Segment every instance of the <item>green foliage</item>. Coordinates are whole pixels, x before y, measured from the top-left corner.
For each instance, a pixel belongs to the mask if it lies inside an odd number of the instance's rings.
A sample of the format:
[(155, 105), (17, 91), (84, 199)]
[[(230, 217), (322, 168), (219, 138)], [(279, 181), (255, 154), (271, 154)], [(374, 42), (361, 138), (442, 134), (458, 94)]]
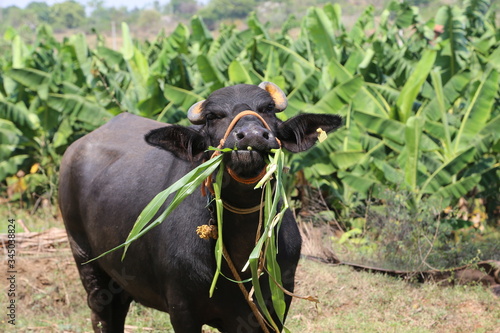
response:
[(51, 18), (53, 23), (56, 28), (65, 28), (70, 29), (78, 27), (82, 25), (85, 20), (85, 8), (80, 4), (73, 0), (69, 0), (61, 3), (54, 4), (51, 11)]
[(218, 21), (229, 18), (244, 19), (255, 7), (257, 0), (211, 0), (208, 5), (199, 12), (200, 15), (204, 17), (209, 25), (214, 25)]
[(339, 238), (333, 238), (333, 246), (336, 253), (342, 254), (341, 260), (368, 263), (390, 269), (414, 271), (419, 271), (431, 269), (442, 269), (460, 266), (484, 259), (499, 260), (498, 244), (499, 234), (490, 228), (486, 230), (476, 227), (481, 223), (470, 220), (465, 208), (469, 205), (472, 215), (483, 214), (479, 198), (470, 203), (462, 202), (460, 206), (455, 209), (442, 212), (438, 203), (431, 198), (423, 200), (418, 210), (408, 210), (406, 202), (411, 199), (411, 192), (399, 189), (382, 191), (376, 200), (366, 205), (358, 207), (356, 218), (352, 220), (352, 228)]
[[(349, 35), (363, 38), (353, 45), (347, 43), (346, 32), (341, 27), (335, 36), (329, 37), (336, 20), (328, 16), (331, 23), (312, 26), (308, 33), (318, 35), (317, 40), (327, 40), (326, 45), (336, 37), (335, 52), (326, 55), (321, 48), (311, 57), (322, 73), (329, 72), (329, 77), (317, 75), (315, 91), (324, 92), (321, 99), (309, 107), (300, 106), (309, 111), (335, 110), (345, 116), (346, 130), (335, 133), (325, 142), (295, 161), (294, 169), (298, 170), (308, 166), (316, 166), (306, 171), (306, 177), (320, 184), (350, 209), (385, 189), (402, 188), (411, 192), (407, 207), (416, 210), (423, 199), (431, 196), (442, 209), (473, 190), (488, 196), (487, 191), (478, 181), (487, 174), (498, 173), (498, 157), (493, 148), (499, 141), (498, 135), (491, 132), (499, 114), (498, 95), (498, 68), (484, 60), (492, 58), (498, 44), (498, 39), (490, 43), (485, 59), (474, 45), (481, 37), (467, 33), (471, 27), (462, 8), (445, 6), (439, 11), (435, 19), (444, 25), (444, 33), (434, 40), (429, 40), (426, 30), (427, 24), (413, 25), (421, 20), (416, 9), (404, 4), (392, 3), (388, 9), (408, 16), (404, 21), (400, 14), (392, 26), (389, 20), (381, 22), (373, 34)], [(351, 89), (345, 90), (357, 75), (365, 79), (361, 86), (350, 85)], [(410, 26), (418, 32), (406, 37), (400, 28)], [(371, 13), (367, 11), (358, 21), (369, 22)], [(495, 35), (494, 22), (489, 21), (489, 35)], [(321, 16), (317, 12), (327, 12), (327, 6), (324, 10), (314, 9), (314, 20)], [(335, 98), (334, 90), (344, 92)]]
[(220, 87), (241, 83), (257, 84), (265, 80), (276, 82), (287, 94), (290, 106), (279, 116), (285, 120), (300, 112), (339, 113), (345, 118), (345, 126), (308, 152), (290, 157), (292, 171), (303, 170), (311, 183), (320, 185), (329, 196), (328, 201), (346, 218), (361, 203), (388, 189), (400, 188), (409, 192), (408, 208), (417, 212), (422, 201), (431, 198), (443, 209), (473, 191), (475, 196), (484, 198), (490, 208), (498, 204), (499, 165), (500, 115), (498, 87), (500, 66), (499, 33), (489, 1), (466, 1), (463, 6), (442, 6), (432, 20), (424, 21), (418, 9), (408, 3), (392, 2), (376, 19), (374, 7), (367, 7), (350, 30), (342, 24), (342, 10), (339, 5), (328, 4), (321, 8), (310, 8), (298, 25), (300, 34), (292, 38), (287, 24), (280, 32), (271, 31), (254, 15), (248, 16), (248, 29), (241, 30), (222, 24), (217, 35), (212, 35), (200, 17), (193, 17), (189, 25), (179, 24), (170, 35), (160, 34), (149, 42), (134, 41), (126, 23), (122, 25), (123, 47), (118, 51), (110, 49), (99, 39), (96, 47), (89, 47), (83, 34), (74, 34), (60, 42), (55, 39), (50, 28), (44, 25), (38, 27), (35, 40), (29, 44), (12, 28), (4, 35), (5, 51), (0, 58), (0, 116), (3, 120), (2, 131), (0, 180), (39, 163), (41, 171), (51, 169), (55, 175), (60, 156), (69, 144), (114, 115), (125, 111), (171, 123), (187, 124), (185, 113), (188, 107)]
[(39, 23), (51, 23), (53, 18), (52, 17), (50, 8), (48, 4), (44, 2), (30, 2), (26, 8), (27, 11), (33, 12), (36, 16)]
[(155, 26), (160, 23), (161, 19), (161, 13), (155, 10), (143, 10), (141, 12), (137, 23), (139, 27), (144, 28), (145, 28), (152, 25)]

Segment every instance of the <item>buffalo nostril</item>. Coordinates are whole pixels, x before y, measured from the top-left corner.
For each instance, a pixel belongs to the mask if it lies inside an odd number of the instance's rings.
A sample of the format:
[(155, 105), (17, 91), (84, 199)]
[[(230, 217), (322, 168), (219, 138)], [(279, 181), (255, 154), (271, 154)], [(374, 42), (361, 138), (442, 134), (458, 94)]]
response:
[(239, 140), (243, 139), (245, 136), (242, 132), (238, 132), (237, 134), (236, 132), (236, 138)]
[(268, 133), (267, 131), (263, 133), (263, 135), (264, 139), (269, 140), (269, 131)]

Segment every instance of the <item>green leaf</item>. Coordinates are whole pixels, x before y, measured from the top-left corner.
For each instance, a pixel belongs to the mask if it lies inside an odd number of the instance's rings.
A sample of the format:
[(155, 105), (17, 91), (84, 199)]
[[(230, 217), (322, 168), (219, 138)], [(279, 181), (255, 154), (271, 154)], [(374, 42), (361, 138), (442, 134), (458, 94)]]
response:
[(500, 114), (494, 118), (487, 123), (482, 129), (479, 134), (484, 137), (487, 136), (493, 136), (497, 141), (500, 137), (500, 131), (498, 130), (500, 127)]
[(24, 66), (23, 55), (23, 48), (21, 38), (18, 34), (13, 38), (12, 45), (12, 68), (16, 69), (25, 67)]
[(470, 148), (457, 154), (455, 157), (443, 163), (435, 170), (428, 177), (425, 181), (421, 187), (420, 193), (420, 197), (425, 193), (432, 193), (438, 190), (441, 186), (446, 186), (452, 182), (452, 177), (457, 174), (465, 168), (467, 164), (471, 162), (476, 152), (475, 147), (470, 147)]
[(254, 37), (261, 35), (265, 37), (263, 38), (270, 39), (269, 33), (267, 31), (263, 24), (259, 21), (255, 12), (251, 12), (248, 17), (247, 22), (249, 27), (252, 31)]
[(81, 96), (68, 94), (63, 95), (59, 94), (49, 94), (47, 104), (53, 109), (63, 114), (68, 114), (72, 122), (73, 121), (77, 120), (91, 125), (95, 127), (102, 125), (112, 117), (110, 113), (94, 102)]
[[(328, 164), (335, 166), (330, 174), (336, 169), (344, 170), (348, 168), (357, 164), (365, 158), (367, 153), (363, 151), (337, 151), (339, 152), (334, 152), (330, 154), (330, 160)], [(316, 168), (316, 165), (312, 167)]]
[(436, 103), (438, 108), (441, 115), (441, 122), (443, 129), (444, 133), (444, 137), (442, 139), (442, 143), (444, 147), (445, 154), (448, 158), (452, 155), (451, 144), (451, 138), (447, 115), (447, 107), (445, 103), (445, 98), (441, 81), (441, 77), (436, 69), (431, 72), (431, 76), (434, 88), (435, 94), (436, 95), (434, 100)]
[[(241, 32), (232, 34), (230, 38), (223, 43), (216, 53), (209, 57), (205, 55), (206, 59), (212, 63), (216, 70), (222, 72), (226, 71), (231, 62), (239, 56), (244, 50), (247, 45), (252, 39), (253, 35), (251, 30), (246, 30)], [(224, 81), (223, 79), (220, 81)]]
[(65, 118), (61, 123), (61, 124), (58, 129), (53, 138), (53, 144), (54, 148), (56, 148), (69, 144), (68, 140), (73, 133), (73, 131), (72, 127), (68, 118)]
[(22, 102), (15, 104), (5, 101), (0, 98), (0, 118), (6, 119), (11, 121), (16, 124), (16, 126), (22, 129), (26, 127), (30, 129), (35, 130), (40, 126), (40, 121), (38, 117), (35, 113), (29, 111), (26, 107)]
[(390, 119), (373, 114), (365, 113), (357, 110), (354, 114), (354, 120), (366, 129), (368, 132), (378, 134), (395, 142), (400, 144), (404, 144), (405, 130), (405, 125), (398, 121)]
[(292, 58), (291, 61), (299, 63), (303, 68), (314, 71), (319, 72), (319, 70), (314, 64), (303, 57), (295, 51), (292, 49), (286, 46), (274, 41), (263, 39), (259, 42), (262, 43), (267, 44), (272, 46), (278, 49), (286, 55)]
[(22, 68), (16, 69), (14, 68), (4, 74), (10, 78), (24, 86), (34, 91), (36, 91), (42, 100), (46, 100), (48, 95), (49, 89), (49, 83), (51, 78), (50, 74), (43, 71), (31, 68)]
[(485, 74), (474, 94), (470, 100), (466, 110), (458, 133), (454, 140), (455, 146), (455, 152), (462, 150), (467, 148), (469, 143), (484, 127), (491, 114), (495, 98), (498, 92), (499, 76), (495, 70), (491, 70)]
[(386, 161), (381, 160), (377, 159), (374, 159), (374, 164), (383, 174), (385, 179), (392, 184), (397, 185), (402, 184), (404, 181), (404, 175), (401, 169), (396, 168), (392, 166)]
[(411, 25), (418, 21), (418, 7), (414, 6), (411, 6), (407, 3), (401, 3), (400, 8), (400, 9), (397, 14), (396, 25), (401, 28), (407, 28)]
[(147, 98), (148, 94), (146, 89), (149, 76), (149, 66), (146, 57), (142, 54), (140, 50), (134, 47), (133, 58), (126, 60), (130, 74), (131, 74), (133, 85), (132, 87), (137, 95), (139, 100), (143, 100)]
[(182, 109), (187, 111), (191, 105), (192, 106), (196, 102), (204, 99), (203, 97), (191, 91), (177, 87), (165, 84), (164, 87), (164, 96), (175, 104), (181, 107)]
[(122, 22), (122, 35), (123, 43), (121, 52), (127, 64), (128, 70), (131, 75), (132, 79), (134, 92), (137, 96), (137, 100), (143, 100), (147, 98), (147, 93), (145, 88), (149, 77), (149, 66), (146, 58), (136, 46), (135, 48), (128, 25), (124, 22)]
[(242, 65), (238, 60), (234, 60), (229, 66), (228, 71), (229, 81), (230, 81), (235, 84), (241, 83), (252, 84), (252, 80), (245, 66)]
[(343, 106), (351, 102), (353, 98), (362, 86), (363, 84), (363, 78), (357, 76), (337, 86), (328, 92), (313, 106), (304, 112), (317, 113), (324, 113), (328, 114), (337, 113), (341, 110)]
[(412, 113), (413, 104), (432, 68), (436, 57), (436, 52), (431, 50), (426, 50), (422, 55), (421, 59), (416, 66), (413, 72), (404, 86), (396, 102), (398, 113), (398, 119), (404, 123), (408, 120)]
[[(261, 311), (271, 326), (278, 331), (276, 324), (271, 316), (264, 300), (259, 280), (260, 276), (259, 267), (261, 253), (264, 248), (276, 254), (277, 248), (275, 234), (279, 228), (283, 215), (288, 206), (285, 190), (283, 185), (282, 176), (284, 154), (281, 149), (277, 149), (268, 166), (268, 170), (277, 170), (275, 175), (276, 181), (274, 187), (268, 180), (265, 186), (265, 200), (266, 204), (264, 208), (264, 230), (256, 245), (250, 255), (248, 263), (251, 269), (252, 275), (252, 283), (254, 290), (254, 294)], [(277, 261), (267, 266), (268, 272), (271, 277), (269, 282), (272, 296), (273, 306), (279, 319), (283, 322), (285, 308), (284, 303), (284, 296), (282, 290), (272, 281), (281, 282), (280, 270), (276, 267)], [(283, 204), (279, 213), (277, 212), (281, 197)], [(272, 198), (273, 192), (274, 190), (274, 198)], [(264, 255), (268, 256), (267, 251)]]
[(488, 59), (488, 63), (492, 65), (498, 73), (499, 71), (500, 73), (500, 48), (496, 48), (489, 56)]
[(114, 50), (101, 46), (98, 46), (96, 50), (94, 51), (100, 58), (105, 59), (107, 65), (112, 68), (115, 67), (119, 68), (121, 64), (122, 64), (124, 60), (124, 56), (123, 53), (118, 52)]
[(469, 57), (469, 53), (467, 47), (469, 43), (466, 35), (465, 24), (466, 19), (461, 9), (455, 6), (442, 6), (437, 12), (435, 20), (436, 24), (442, 25), (445, 28), (443, 34), (438, 38), (444, 41), (441, 43), (443, 47), (440, 55), (443, 59), (439, 61), (442, 68), (450, 73), (450, 76), (455, 75), (459, 70), (465, 66), (465, 59)]
[(123, 58), (128, 61), (132, 59), (134, 55), (134, 47), (132, 39), (128, 25), (124, 22), (123, 21), (121, 25), (122, 29), (122, 42), (123, 40), (122, 50)]
[[(14, 123), (8, 120), (0, 118), (0, 159), (4, 160), (8, 158), (16, 148), (20, 141), (23, 133), (14, 125)], [(0, 182), (1, 180), (4, 178), (0, 178)]]
[[(361, 86), (360, 90), (357, 94), (353, 100), (353, 108), (356, 110), (361, 110), (367, 112), (376, 113), (382, 115), (387, 115), (389, 112), (389, 106), (385, 100), (380, 94), (373, 93), (368, 87), (366, 83)], [(354, 76), (343, 66), (335, 59), (331, 59), (331, 60), (328, 66), (328, 72), (331, 77), (336, 79), (337, 82), (343, 83), (349, 80), (353, 79)]]
[(276, 49), (271, 47), (270, 46), (267, 56), (267, 62), (265, 71), (265, 75), (263, 79), (263, 81), (269, 81), (273, 82), (276, 84), (278, 83), (273, 81), (273, 78), (279, 76), (282, 70), (281, 66), (280, 65), (279, 52), (274, 50)]
[(368, 5), (361, 15), (359, 16), (357, 20), (354, 24), (349, 33), (349, 35), (352, 39), (357, 45), (361, 45), (367, 38), (368, 31), (374, 28), (374, 19), (373, 15), (374, 11), (374, 7), (372, 5)]
[(443, 109), (446, 113), (450, 109), (455, 101), (459, 98), (464, 95), (464, 90), (470, 82), (471, 76), (469, 72), (461, 72), (454, 75), (442, 88), (442, 83), (441, 78), (438, 78), (438, 69), (436, 68), (431, 72), (434, 91), (437, 95), (433, 98), (431, 100), (428, 105), (424, 107), (423, 114), (430, 119), (435, 121), (439, 119), (443, 120)]
[(328, 17), (332, 25), (335, 30), (341, 30), (343, 29), (342, 18), (342, 11), (341, 6), (337, 3), (334, 4), (330, 3), (326, 3), (323, 9), (325, 13)]
[(29, 156), (24, 154), (22, 155), (16, 155), (9, 158), (5, 160), (0, 161), (0, 181), (3, 181), (7, 176), (15, 174), (19, 169), (20, 167), (29, 157)]
[(277, 315), (279, 320), (283, 323), (286, 310), (286, 304), (284, 298), (283, 291), (278, 287), (282, 285), (281, 270), (277, 261), (278, 250), (278, 243), (275, 231), (274, 231), (269, 239), (269, 245), (266, 252), (266, 263), (267, 271), (270, 276), (269, 282), (270, 286), (271, 294), (273, 305), (274, 310)]
[(187, 54), (188, 52), (188, 42), (190, 34), (189, 29), (185, 24), (181, 23), (179, 23), (176, 27), (174, 31), (172, 33), (168, 38), (168, 40), (174, 48), (176, 53), (179, 55), (182, 54)]
[(441, 187), (435, 192), (431, 195), (429, 199), (431, 202), (438, 203), (441, 208), (443, 208), (449, 205), (451, 200), (460, 198), (465, 195), (470, 191), (476, 186), (478, 185), (481, 179), (481, 175), (477, 174), (471, 176), (463, 178), (456, 182), (450, 184), (446, 186)]
[(193, 16), (191, 20), (191, 24), (192, 30), (191, 40), (194, 42), (198, 42), (203, 45), (210, 43), (214, 40), (210, 31), (206, 26), (203, 20), (198, 16)]
[(333, 25), (326, 14), (323, 9), (314, 7), (308, 10), (306, 16), (306, 21), (309, 34), (317, 47), (323, 55), (324, 59), (328, 59), (337, 58), (337, 55), (335, 51), (336, 41), (335, 37), (333, 33), (334, 30)]
[(220, 167), (216, 177), (216, 180), (213, 184), (215, 198), (216, 208), (218, 237), (216, 242), (215, 249), (216, 269), (209, 292), (209, 297), (212, 297), (218, 280), (218, 278), (221, 273), (223, 250), (224, 245), (223, 240), (223, 203), (221, 197), (221, 187), (224, 171), (224, 167), (222, 163), (220, 163), (221, 167)]
[(211, 61), (207, 56), (202, 54), (198, 56), (196, 60), (198, 68), (205, 83), (210, 86), (211, 91), (214, 91), (223, 87), (224, 85), (224, 77), (220, 71), (214, 66)]
[(365, 83), (366, 87), (373, 95), (378, 96), (383, 96), (384, 108), (385, 114), (387, 118), (391, 112), (391, 108), (390, 105), (394, 105), (398, 99), (400, 95), (400, 91), (387, 85), (383, 85), (375, 84), (367, 82)]
[(409, 186), (412, 191), (415, 191), (417, 186), (417, 181), (418, 163), (421, 153), (420, 148), (420, 144), (422, 133), (423, 128), (425, 123), (425, 118), (412, 116), (408, 120), (406, 124), (405, 133), (405, 141), (406, 145), (405, 147), (408, 153), (406, 162), (405, 171), (405, 181)]
[(373, 184), (377, 183), (376, 179), (371, 178), (366, 175), (360, 176), (361, 175), (356, 175), (350, 172), (339, 172), (339, 176), (343, 182), (353, 188), (353, 189), (362, 193), (368, 193)]
[(83, 72), (87, 76), (91, 76), (90, 69), (91, 71), (91, 65), (92, 59), (89, 55), (89, 51), (86, 38), (83, 33), (79, 33), (72, 35), (69, 39), (69, 43), (73, 48), (79, 65)]

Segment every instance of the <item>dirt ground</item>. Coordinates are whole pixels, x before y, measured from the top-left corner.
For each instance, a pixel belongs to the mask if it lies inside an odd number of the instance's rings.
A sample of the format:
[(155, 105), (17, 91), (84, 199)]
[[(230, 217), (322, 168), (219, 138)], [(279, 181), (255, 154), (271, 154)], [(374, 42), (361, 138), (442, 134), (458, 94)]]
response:
[[(500, 332), (500, 299), (481, 286), (471, 286), (456, 288), (445, 288), (434, 285), (414, 285), (394, 278), (362, 272), (356, 272), (347, 267), (333, 266), (302, 260), (297, 273), (296, 294), (319, 296), (321, 303), (316, 304), (300, 300), (294, 300), (287, 323), (292, 332), (478, 332)], [(15, 281), (16, 285), (16, 332), (90, 332), (91, 326), (83, 289), (67, 243), (61, 242), (55, 248), (50, 246), (35, 248), (21, 249), (16, 259)], [(127, 322), (127, 332), (170, 332), (168, 317), (158, 312), (135, 305)], [(4, 284), (11, 274), (2, 268), (0, 276), (5, 292), (0, 295), (0, 305), (8, 304), (8, 283)], [(4, 314), (1, 318), (0, 331), (13, 331)], [(216, 332), (208, 328), (203, 332)]]

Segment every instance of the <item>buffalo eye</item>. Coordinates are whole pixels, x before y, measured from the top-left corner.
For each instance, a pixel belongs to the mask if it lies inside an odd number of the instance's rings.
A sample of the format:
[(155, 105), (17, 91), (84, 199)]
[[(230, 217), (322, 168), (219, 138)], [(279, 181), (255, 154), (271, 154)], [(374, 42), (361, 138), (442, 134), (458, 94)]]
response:
[(270, 102), (267, 106), (266, 105), (265, 112), (271, 113), (275, 111), (275, 103), (273, 102), (271, 104)]
[(214, 113), (212, 112), (211, 112), (206, 115), (206, 119), (210, 121), (213, 120), (220, 119), (224, 117), (223, 115)]

